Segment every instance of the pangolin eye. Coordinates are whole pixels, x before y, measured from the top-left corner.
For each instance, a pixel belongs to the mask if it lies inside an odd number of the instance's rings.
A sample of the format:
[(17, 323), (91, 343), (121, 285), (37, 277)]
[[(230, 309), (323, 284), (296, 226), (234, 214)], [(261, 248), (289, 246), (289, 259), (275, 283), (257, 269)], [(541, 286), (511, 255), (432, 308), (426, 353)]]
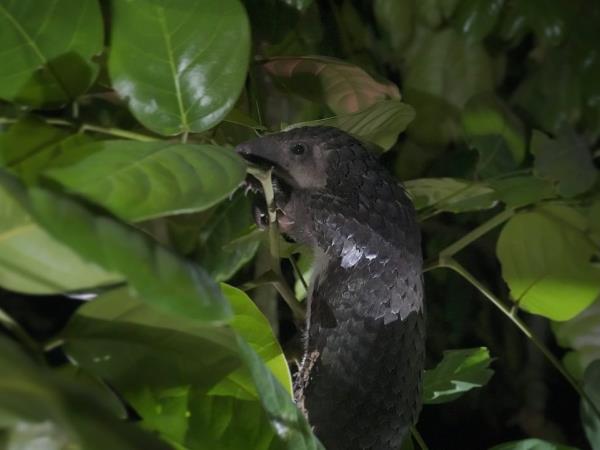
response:
[(295, 155), (301, 155), (305, 153), (306, 149), (306, 147), (302, 144), (298, 143), (291, 146), (291, 152)]

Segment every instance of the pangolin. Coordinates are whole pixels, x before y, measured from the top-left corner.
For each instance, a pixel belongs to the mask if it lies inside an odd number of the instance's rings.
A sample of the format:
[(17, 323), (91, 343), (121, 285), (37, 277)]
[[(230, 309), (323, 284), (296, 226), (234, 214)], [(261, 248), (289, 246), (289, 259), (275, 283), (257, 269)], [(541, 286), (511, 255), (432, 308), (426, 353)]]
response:
[(276, 206), (279, 228), (292, 239), (311, 247), (315, 255), (315, 267), (309, 289), (304, 355), (295, 379), (295, 397), (321, 442), (330, 450), (397, 450), (419, 413), (421, 406), (421, 386), (425, 354), (425, 318), (424, 314), (420, 233), (412, 203), (404, 189), (361, 142), (346, 133), (332, 127), (302, 127), (257, 138), (237, 146), (237, 152), (250, 161), (273, 167)]

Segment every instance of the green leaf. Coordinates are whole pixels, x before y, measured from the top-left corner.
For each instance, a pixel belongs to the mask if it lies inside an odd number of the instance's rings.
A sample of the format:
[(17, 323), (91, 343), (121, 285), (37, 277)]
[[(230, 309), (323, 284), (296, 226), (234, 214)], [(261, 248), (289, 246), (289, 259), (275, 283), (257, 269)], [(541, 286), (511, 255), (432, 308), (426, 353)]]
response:
[(433, 369), (425, 371), (423, 386), (423, 399), (426, 404), (436, 404), (450, 402), (461, 396), (468, 391), (485, 385), (493, 375), (493, 370), (489, 369), (491, 360), (488, 349), (484, 347), (444, 351), (443, 360)]
[[(188, 448), (273, 449), (280, 447), (259, 400), (253, 379), (240, 358), (236, 336), (230, 327), (208, 326), (194, 321), (162, 315), (131, 296), (124, 290), (118, 290), (104, 295), (83, 306), (74, 317), (64, 333), (67, 341), (67, 351), (81, 366), (110, 381), (140, 414), (146, 427), (158, 431), (165, 439)], [(230, 301), (234, 311), (231, 327), (257, 352), (261, 366), (270, 368), (268, 373), (290, 398), (291, 381), (286, 361), (266, 319), (243, 292), (222, 284), (223, 293)]]
[(402, 51), (410, 41), (414, 33), (415, 6), (413, 0), (375, 0), (373, 3), (373, 10), (377, 24), (383, 32), (390, 44), (391, 49), (395, 51)]
[(396, 86), (388, 82), (379, 82), (372, 78), (369, 74), (359, 67), (337, 59), (319, 56), (304, 56), (302, 57), (279, 57), (271, 59), (261, 66), (286, 89), (298, 95), (320, 103), (324, 103), (336, 114), (341, 115), (360, 111), (382, 100), (391, 99), (400, 99), (400, 94)]
[(521, 122), (504, 103), (494, 96), (489, 94), (480, 94), (468, 101), (462, 115), (462, 121), (467, 141), (471, 147), (476, 149), (479, 153), (477, 172), (483, 177), (489, 177), (515, 170), (523, 162), (526, 152), (525, 130)]
[(48, 170), (47, 175), (69, 189), (105, 207), (118, 216), (126, 220), (137, 221), (173, 214), (194, 212), (207, 209), (225, 198), (239, 186), (245, 175), (245, 162), (231, 150), (211, 145), (197, 145), (162, 142), (135, 142), (123, 140), (93, 142), (81, 148), (79, 152), (91, 155), (69, 166)]
[(172, 135), (184, 132), (201, 132), (212, 127), (222, 120), (233, 107), (242, 89), (248, 65), (250, 44), (248, 19), (242, 6), (237, 0), (206, 0), (191, 3), (186, 0), (134, 0), (115, 2), (112, 9), (112, 29), (109, 68), (113, 86), (122, 97), (128, 99), (131, 111), (144, 126), (162, 135)]
[(14, 291), (35, 294), (51, 294), (79, 290), (122, 281), (119, 275), (107, 271), (95, 264), (84, 261), (78, 254), (51, 236), (34, 221), (31, 217), (0, 183), (0, 287)]
[(243, 359), (250, 370), (264, 408), (280, 438), (287, 444), (287, 448), (291, 450), (324, 450), (324, 448), (313, 434), (310, 426), (302, 413), (298, 410), (291, 397), (264, 366), (257, 355), (242, 339), (238, 338), (238, 345)]
[(457, 213), (493, 208), (497, 203), (493, 190), (485, 184), (452, 178), (423, 178), (419, 179), (406, 181), (404, 185), (410, 194), (416, 209), (422, 209), (431, 207), (438, 211), (445, 211)]
[(488, 180), (488, 184), (495, 192), (495, 197), (510, 207), (517, 208), (531, 204), (537, 203), (542, 200), (555, 197), (555, 193), (552, 184), (545, 180), (529, 175), (519, 175), (515, 176), (493, 180)]
[(594, 185), (598, 177), (598, 172), (594, 165), (590, 151), (582, 140), (572, 132), (566, 132), (562, 134), (555, 140), (541, 132), (534, 129), (531, 141), (531, 151), (535, 156), (534, 171), (539, 177), (555, 181), (557, 191), (561, 196), (569, 198), (585, 192)]
[(7, 434), (5, 445), (6, 450), (42, 448), (104, 450), (108, 448), (116, 450), (132, 450), (142, 448), (152, 450), (168, 450), (167, 445), (136, 428), (134, 425), (123, 422), (114, 415), (109, 401), (89, 386), (81, 383), (75, 378), (66, 376), (36, 365), (16, 347), (18, 346), (0, 335), (0, 430)]
[(516, 107), (523, 111), (530, 117), (530, 121), (538, 127), (553, 133), (558, 133), (567, 125), (574, 126), (581, 114), (581, 107), (582, 91), (584, 84), (580, 78), (586, 63), (577, 64), (574, 58), (576, 51), (572, 46), (561, 45), (555, 49), (549, 49), (542, 62), (530, 69), (522, 79), (511, 100)]
[(574, 350), (565, 355), (563, 361), (568, 370), (578, 379), (582, 379), (585, 370), (593, 360), (600, 359), (600, 343), (597, 338), (600, 334), (600, 296), (595, 302), (576, 316), (569, 320), (564, 322), (554, 322), (551, 327), (560, 346)]
[(479, 41), (491, 33), (499, 19), (504, 7), (505, 0), (461, 0), (451, 21), (455, 28), (466, 35), (471, 39)]
[[(307, 288), (311, 280), (314, 269), (314, 263), (315, 265), (314, 257), (309, 248), (303, 247), (300, 252), (297, 260), (296, 261), (296, 265), (300, 273), (300, 275), (295, 272), (294, 273), (296, 280), (294, 286), (295, 297), (300, 301), (304, 300), (307, 296)], [(299, 278), (301, 274), (302, 278)]]
[(239, 269), (253, 258), (260, 242), (260, 238), (243, 241), (237, 241), (253, 224), (251, 206), (249, 199), (241, 193), (234, 197), (232, 201), (224, 203), (214, 214), (202, 230), (201, 243), (195, 258), (211, 277), (218, 281), (224, 281), (233, 276)]
[(358, 112), (313, 121), (294, 124), (291, 128), (302, 126), (331, 126), (336, 127), (353, 135), (362, 140), (376, 145), (388, 151), (396, 142), (400, 133), (404, 131), (415, 116), (415, 112), (412, 107), (398, 100), (382, 100)]
[[(583, 427), (589, 442), (593, 450), (600, 450), (600, 420), (587, 402), (582, 401), (581, 406), (581, 412)], [(589, 365), (585, 372), (583, 382), (583, 388), (599, 410), (600, 408), (600, 360), (596, 360)]]
[(16, 179), (0, 171), (0, 186), (7, 190), (52, 236), (70, 247), (83, 258), (97, 264), (105, 269), (120, 273), (127, 278), (132, 288), (148, 303), (164, 311), (203, 321), (224, 320), (230, 318), (230, 309), (217, 287), (203, 270), (162, 247), (145, 234), (102, 214), (93, 212), (70, 198), (39, 187), (24, 188)]
[(0, 68), (0, 98), (37, 107), (47, 105), (54, 106), (63, 104), (74, 99), (89, 88), (97, 75), (98, 67), (92, 60), (94, 56), (100, 54), (103, 48), (103, 27), (99, 4), (96, 0), (83, 0), (76, 2), (68, 0), (58, 0), (51, 2), (39, 2), (35, 0), (22, 0), (18, 1), (0, 0), (0, 52), (3, 56)]
[(569, 446), (559, 444), (555, 444), (550, 442), (538, 439), (524, 439), (526, 440), (515, 441), (502, 444), (493, 447), (489, 450), (578, 450), (577, 448)]
[(33, 117), (28, 117), (20, 120), (11, 126), (6, 132), (0, 134), (0, 166), (13, 169), (21, 165), (27, 160), (33, 157), (48, 147), (66, 138), (69, 134), (64, 130), (59, 129), (46, 124), (41, 120)]
[(409, 128), (409, 133), (419, 142), (442, 145), (458, 138), (462, 132), (459, 121), (459, 112), (473, 95), (483, 92), (493, 91), (494, 85), (494, 78), (491, 59), (481, 44), (469, 40), (452, 29), (444, 29), (436, 32), (420, 30), (407, 53), (406, 69), (404, 71), (404, 92), (406, 102), (412, 105), (418, 113), (415, 120)]
[(502, 266), (502, 274), (510, 289), (511, 297), (522, 309), (559, 321), (569, 320), (591, 304), (600, 292), (600, 271), (591, 265), (590, 259), (595, 251), (585, 235), (586, 221), (577, 211), (562, 204), (555, 204), (539, 207), (533, 211), (516, 214), (502, 229), (497, 245), (497, 254)]
[(9, 128), (6, 133), (0, 134), (0, 167), (5, 167), (16, 173), (23, 179), (29, 182), (35, 180), (41, 172), (50, 168), (72, 164), (89, 155), (79, 150), (85, 144), (93, 140), (82, 134), (69, 134), (66, 130), (52, 126), (37, 118), (31, 116), (20, 120)]

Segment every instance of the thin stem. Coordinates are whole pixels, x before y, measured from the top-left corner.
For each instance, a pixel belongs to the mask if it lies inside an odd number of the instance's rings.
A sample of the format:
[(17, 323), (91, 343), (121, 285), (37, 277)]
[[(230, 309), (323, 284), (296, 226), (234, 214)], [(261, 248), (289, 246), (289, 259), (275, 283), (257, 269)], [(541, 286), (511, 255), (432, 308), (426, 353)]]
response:
[(188, 137), (189, 133), (190, 132), (186, 131), (182, 134), (181, 138), (181, 142), (184, 144), (186, 144), (188, 140)]
[(421, 435), (418, 431), (415, 426), (411, 426), (411, 433), (413, 438), (418, 445), (421, 450), (429, 450), (427, 445)]
[(584, 400), (587, 401), (591, 408), (600, 420), (600, 410), (592, 400), (576, 381), (566, 370), (561, 363), (518, 316), (518, 315), (507, 306), (487, 288), (482, 284), (469, 272), (459, 263), (451, 257), (441, 257), (437, 266), (432, 268), (444, 267), (451, 269), (460, 275), (478, 290), (502, 312), (507, 317), (512, 321), (527, 338), (531, 340), (547, 359)]
[(474, 229), (452, 244), (439, 253), (440, 258), (453, 256), (470, 244), (509, 219), (514, 215), (515, 211), (512, 209), (506, 209)]
[[(87, 131), (99, 133), (127, 139), (145, 142), (158, 141), (158, 138), (144, 134), (116, 128), (107, 128), (85, 123), (80, 125), (79, 132), (83, 133)], [(63, 119), (43, 118), (43, 120), (50, 125), (75, 128), (79, 125)], [(0, 125), (7, 124), (15, 124), (19, 119), (14, 118), (0, 117)]]
[(37, 342), (26, 332), (24, 328), (3, 310), (0, 308), (0, 323), (5, 326), (8, 330), (12, 332), (17, 339), (37, 358), (41, 360), (43, 359), (41, 356), (41, 349)]
[(301, 271), (293, 257), (288, 258), (292, 266), (292, 267), (296, 274), (298, 278), (301, 282), (306, 292), (307, 291), (308, 293), (308, 286)]
[(80, 132), (84, 132), (89, 131), (123, 138), (133, 140), (144, 142), (148, 142), (157, 141), (158, 139), (154, 137), (147, 135), (138, 133), (116, 128), (106, 128), (93, 125), (89, 124), (83, 124), (80, 128)]

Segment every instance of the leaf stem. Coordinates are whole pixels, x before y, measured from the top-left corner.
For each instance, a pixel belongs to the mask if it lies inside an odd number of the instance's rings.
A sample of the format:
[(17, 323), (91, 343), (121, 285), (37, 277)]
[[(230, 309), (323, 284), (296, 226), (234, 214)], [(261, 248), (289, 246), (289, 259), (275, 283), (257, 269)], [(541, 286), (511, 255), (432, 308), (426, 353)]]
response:
[(18, 340), (39, 360), (43, 360), (41, 353), (41, 349), (37, 342), (28, 334), (22, 326), (3, 310), (0, 308), (0, 323), (6, 327), (10, 331), (11, 331)]
[[(143, 142), (150, 142), (159, 140), (159, 138), (144, 134), (111, 127), (107, 128), (98, 126), (91, 124), (85, 123), (80, 125), (79, 132), (83, 133), (87, 131), (99, 133)], [(47, 118), (42, 118), (46, 124), (64, 127), (70, 127), (74, 128), (78, 126), (77, 124), (63, 119)], [(4, 117), (0, 117), (0, 125), (17, 123), (20, 119)]]
[(429, 450), (428, 447), (423, 438), (414, 425), (411, 428), (411, 433), (413, 438), (418, 445), (421, 450)]
[(147, 135), (117, 128), (106, 128), (90, 124), (83, 124), (78, 131), (83, 132), (89, 131), (109, 135), (142, 142), (152, 142), (160, 139)]
[(490, 301), (507, 317), (514, 323), (517, 327), (542, 353), (550, 363), (565, 379), (573, 388), (590, 406), (600, 420), (600, 410), (588, 395), (571, 375), (566, 370), (560, 362), (544, 344), (518, 316), (516, 310), (513, 310), (507, 306), (458, 262), (454, 258), (446, 256), (440, 256), (437, 266), (432, 266), (431, 269), (438, 268), (448, 268), (454, 271), (460, 275), (481, 293)]
[(513, 209), (506, 209), (477, 227), (452, 244), (445, 248), (439, 253), (439, 257), (442, 258), (452, 257), (467, 246), (481, 237), (486, 234), (494, 228), (505, 222), (513, 216), (515, 212)]

